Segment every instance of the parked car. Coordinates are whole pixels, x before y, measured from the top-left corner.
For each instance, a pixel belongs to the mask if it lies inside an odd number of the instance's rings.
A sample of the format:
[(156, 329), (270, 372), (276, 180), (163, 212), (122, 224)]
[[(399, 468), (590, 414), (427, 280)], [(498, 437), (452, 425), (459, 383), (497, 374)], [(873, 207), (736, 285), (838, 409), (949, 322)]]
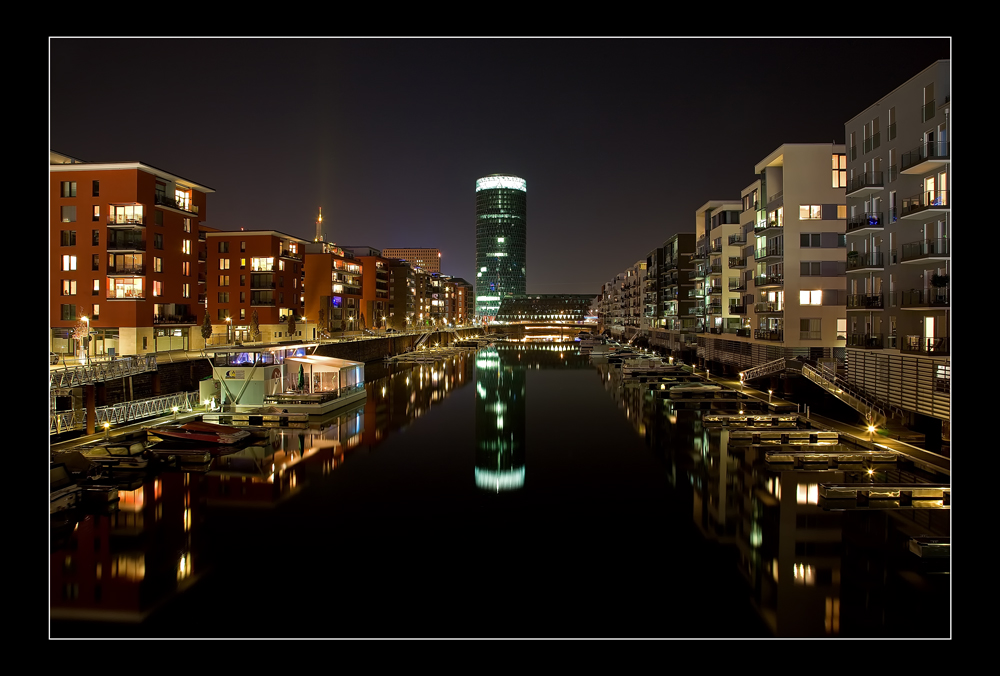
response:
[(385, 331), (385, 333), (397, 333), (398, 331), (396, 329), (392, 328), (386, 328)]
[(50, 365), (54, 365), (58, 364), (60, 359), (60, 355), (56, 353), (52, 352), (50, 352)]

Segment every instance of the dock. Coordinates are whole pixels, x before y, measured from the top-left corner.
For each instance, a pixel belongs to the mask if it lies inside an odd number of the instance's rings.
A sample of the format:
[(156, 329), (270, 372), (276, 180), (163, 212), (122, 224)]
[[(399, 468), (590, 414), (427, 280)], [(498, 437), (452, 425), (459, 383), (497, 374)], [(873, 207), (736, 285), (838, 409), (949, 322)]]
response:
[(932, 484), (908, 483), (904, 484), (886, 483), (853, 483), (849, 484), (833, 483), (828, 484), (820, 483), (818, 488), (822, 507), (833, 510), (864, 508), (877, 509), (950, 509), (950, 484)]
[(800, 469), (870, 468), (886, 468), (897, 464), (898, 454), (886, 451), (870, 451), (851, 449), (837, 443), (828, 450), (821, 450), (804, 446), (790, 446), (777, 450), (766, 450), (764, 454), (765, 460), (769, 465), (778, 465)]

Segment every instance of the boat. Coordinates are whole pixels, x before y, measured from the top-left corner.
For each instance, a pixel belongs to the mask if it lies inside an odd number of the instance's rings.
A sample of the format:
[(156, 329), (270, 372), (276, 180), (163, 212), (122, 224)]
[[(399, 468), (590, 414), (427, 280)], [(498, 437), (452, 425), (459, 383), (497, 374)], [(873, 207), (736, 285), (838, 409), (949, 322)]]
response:
[(670, 390), (673, 392), (685, 392), (683, 391), (698, 392), (719, 391), (722, 389), (720, 386), (696, 382), (690, 382), (671, 386)]
[(250, 436), (250, 432), (235, 427), (204, 422), (191, 422), (179, 425), (171, 425), (152, 428), (147, 428), (147, 433), (165, 440), (189, 442), (203, 444), (210, 444), (231, 445)]
[(681, 367), (672, 365), (661, 360), (645, 360), (640, 359), (627, 361), (622, 364), (622, 376), (647, 375), (674, 374), (684, 372)]
[(311, 355), (285, 358), (283, 367), (290, 375), (285, 378), (285, 391), (276, 391), (263, 397), (263, 405), (276, 407), (287, 413), (305, 413), (311, 416), (323, 415), (352, 403), (364, 400), (367, 396), (364, 379), (364, 363), (329, 357)]
[(75, 508), (81, 501), (82, 495), (82, 489), (73, 482), (67, 469), (63, 463), (50, 463), (50, 514)]

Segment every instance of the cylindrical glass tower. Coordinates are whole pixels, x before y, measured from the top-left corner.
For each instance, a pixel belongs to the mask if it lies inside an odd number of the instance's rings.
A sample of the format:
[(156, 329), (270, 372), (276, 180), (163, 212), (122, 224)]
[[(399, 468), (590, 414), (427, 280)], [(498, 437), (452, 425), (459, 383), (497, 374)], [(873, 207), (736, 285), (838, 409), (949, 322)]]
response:
[(493, 174), (476, 180), (476, 274), (475, 283), (476, 303), (475, 312), (478, 321), (492, 320), (497, 314), (502, 298), (509, 296), (526, 294), (526, 181), (516, 176), (504, 174)]

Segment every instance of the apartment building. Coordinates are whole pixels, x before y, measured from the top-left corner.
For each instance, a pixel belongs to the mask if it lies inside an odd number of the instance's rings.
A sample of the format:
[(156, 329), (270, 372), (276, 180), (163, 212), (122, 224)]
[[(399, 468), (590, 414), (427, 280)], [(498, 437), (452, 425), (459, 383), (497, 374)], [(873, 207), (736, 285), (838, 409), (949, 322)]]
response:
[(703, 307), (699, 313), (699, 290), (695, 284), (704, 277), (704, 269), (699, 269), (694, 261), (696, 246), (696, 236), (693, 231), (674, 235), (666, 240), (660, 248), (661, 254), (659, 281), (659, 292), (661, 303), (658, 327), (649, 343), (665, 349), (674, 357), (690, 361), (694, 359), (697, 335), (705, 330)]
[[(739, 227), (727, 222), (735, 203), (707, 204), (701, 217), (709, 219), (703, 243), (708, 249), (696, 252), (695, 280), (700, 274), (711, 280), (718, 275), (714, 266), (719, 266), (727, 285), (717, 293), (729, 302), (710, 332), (697, 338), (699, 361), (731, 373), (783, 357), (830, 358), (844, 359), (846, 340), (846, 204), (847, 164), (844, 144), (783, 144), (755, 165), (756, 180), (741, 191)], [(735, 332), (736, 318), (743, 318)], [(734, 294), (726, 294), (731, 283)], [(716, 225), (711, 216), (720, 216)]]
[[(262, 342), (271, 342), (312, 336), (306, 327), (302, 302), (302, 279), (306, 240), (273, 230), (241, 231), (234, 232), (207, 232), (207, 310), (214, 334), (207, 340), (211, 344), (229, 344), (256, 340), (250, 330), (255, 311)], [(288, 336), (287, 315), (294, 312), (297, 326), (293, 336)]]
[(396, 260), (390, 263), (390, 281), (389, 288), (390, 292), (389, 301), (390, 306), (389, 327), (399, 330), (406, 330), (415, 326), (414, 310), (416, 306), (416, 274), (414, 268), (408, 263), (402, 260)]
[(849, 151), (847, 159), (847, 377), (871, 395), (897, 409), (912, 423), (921, 415), (947, 423), (950, 419), (950, 210), (951, 202), (949, 118), (950, 108), (950, 60), (938, 60), (844, 124)]
[(76, 328), (82, 319), (91, 338), (86, 346), (88, 355), (137, 354), (174, 349), (190, 349), (199, 346), (203, 309), (199, 302), (205, 254), (204, 241), (207, 197), (214, 189), (142, 162), (89, 162), (50, 151), (50, 350), (58, 354), (83, 356), (84, 343)]
[(316, 335), (304, 334), (307, 338), (327, 337), (346, 331), (358, 331), (363, 325), (372, 326), (371, 314), (363, 317), (364, 282), (365, 272), (364, 264), (336, 244), (325, 242), (311, 242), (305, 244), (304, 271), (304, 297), (303, 312), (309, 323), (317, 328)]

